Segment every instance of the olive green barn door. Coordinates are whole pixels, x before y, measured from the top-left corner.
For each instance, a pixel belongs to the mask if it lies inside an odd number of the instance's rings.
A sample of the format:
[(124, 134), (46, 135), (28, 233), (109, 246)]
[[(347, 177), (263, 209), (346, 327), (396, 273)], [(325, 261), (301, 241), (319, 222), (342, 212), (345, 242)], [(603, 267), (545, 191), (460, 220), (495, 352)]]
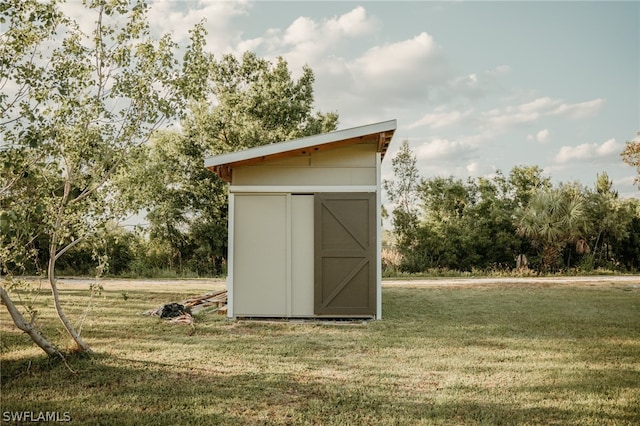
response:
[(314, 314), (328, 316), (374, 316), (376, 312), (376, 204), (375, 193), (316, 193), (314, 200)]

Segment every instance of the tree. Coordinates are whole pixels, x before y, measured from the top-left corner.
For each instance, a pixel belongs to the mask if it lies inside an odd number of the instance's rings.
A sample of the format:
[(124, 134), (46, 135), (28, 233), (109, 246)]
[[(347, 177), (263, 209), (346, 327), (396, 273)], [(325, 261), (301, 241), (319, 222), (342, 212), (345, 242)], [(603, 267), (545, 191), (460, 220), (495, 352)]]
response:
[(544, 170), (537, 166), (515, 166), (510, 172), (508, 182), (510, 188), (512, 192), (510, 195), (518, 207), (523, 208), (527, 205), (531, 198), (541, 190), (549, 189), (552, 186), (550, 178), (541, 176)]
[(491, 268), (506, 269), (512, 265), (520, 248), (520, 240), (515, 234), (515, 228), (512, 222), (514, 203), (510, 197), (512, 190), (502, 173), (498, 171), (493, 178), (469, 178), (466, 182), (460, 179), (437, 177), (422, 180), (419, 187), (419, 193), (422, 201), (424, 221), (420, 225), (420, 236), (425, 239), (420, 245), (423, 252), (421, 258), (428, 261), (420, 269), (437, 267), (460, 270), (485, 269)]
[(605, 172), (597, 176), (594, 190), (588, 191), (585, 196), (586, 206), (586, 216), (589, 222), (589, 228), (591, 232), (590, 244), (591, 256), (593, 256), (594, 266), (598, 266), (602, 263), (603, 257), (609, 261), (609, 252), (613, 242), (620, 240), (625, 236), (626, 232), (633, 215), (628, 212), (624, 204), (619, 199), (617, 191), (613, 190), (613, 183)]
[[(156, 247), (164, 247), (164, 267), (182, 272), (186, 268), (205, 274), (219, 274), (223, 272), (224, 259), (226, 255), (226, 211), (226, 185), (214, 174), (204, 168), (204, 159), (208, 150), (202, 140), (189, 138), (183, 131), (164, 131), (158, 133), (152, 140), (123, 173), (120, 184), (124, 187), (131, 187), (133, 179), (143, 183), (137, 187), (138, 193), (129, 192), (129, 196), (138, 199), (132, 202), (147, 208), (146, 220), (150, 223), (147, 232), (150, 244)], [(152, 271), (155, 265), (149, 265)]]
[(574, 187), (567, 185), (560, 188), (543, 189), (532, 196), (527, 206), (516, 211), (516, 221), (517, 231), (520, 235), (530, 238), (535, 246), (541, 250), (541, 269), (546, 270), (553, 267), (559, 259), (563, 249), (570, 243), (575, 243), (584, 238), (585, 232), (585, 202), (581, 192)]
[(15, 126), (17, 113), (33, 119), (37, 118), (28, 99), (31, 88), (42, 89), (39, 76), (42, 70), (29, 64), (28, 58), (33, 58), (39, 45), (52, 37), (62, 17), (53, 4), (26, 1), (22, 2), (8, 2), (0, 4), (0, 24), (4, 30), (0, 35), (0, 126), (4, 138), (0, 142), (0, 273), (8, 277), (0, 287), (0, 299), (7, 308), (16, 326), (28, 334), (37, 345), (50, 356), (62, 356), (58, 349), (27, 320), (13, 302), (4, 286), (10, 289), (14, 284), (10, 274), (23, 271), (29, 261), (38, 256), (33, 244), (38, 236), (37, 225), (42, 219), (42, 204), (25, 202), (39, 188), (41, 171), (37, 165), (45, 155), (37, 152), (37, 126), (27, 126), (19, 133), (25, 142), (18, 147), (6, 136), (7, 130)]
[(513, 266), (518, 255), (522, 253), (522, 242), (516, 233), (512, 218), (515, 202), (509, 195), (512, 192), (507, 180), (499, 170), (492, 178), (479, 177), (471, 187), (475, 192), (474, 201), (464, 212), (462, 224), (465, 233), (471, 237), (471, 244), (473, 251), (478, 257), (474, 267), (482, 269), (492, 268), (501, 269), (507, 269)]
[[(65, 315), (57, 285), (56, 263), (67, 252), (82, 242), (98, 234), (107, 224), (120, 219), (132, 209), (113, 185), (114, 177), (130, 155), (146, 143), (154, 133), (183, 112), (189, 98), (203, 96), (203, 89), (193, 81), (202, 81), (202, 45), (205, 32), (200, 24), (191, 31), (191, 41), (181, 64), (176, 57), (178, 47), (167, 34), (158, 40), (151, 38), (146, 15), (147, 5), (143, 2), (95, 0), (83, 3), (96, 19), (92, 34), (82, 33), (77, 22), (59, 12), (57, 2), (43, 3), (36, 1), (13, 0), (2, 4), (2, 19), (9, 29), (2, 34), (0, 86), (6, 87), (0, 99), (0, 134), (3, 139), (3, 206), (5, 226), (15, 231), (22, 225), (19, 220), (30, 214), (32, 209), (45, 220), (29, 229), (29, 235), (12, 234), (12, 244), (27, 246), (35, 237), (44, 236), (48, 256), (46, 272), (58, 317), (80, 352), (92, 352)], [(17, 260), (9, 253), (3, 264), (12, 264)]]
[(640, 267), (640, 200), (632, 198), (622, 201), (622, 208), (628, 221), (627, 226), (624, 233), (621, 233), (619, 237), (612, 240), (612, 245), (615, 249), (616, 256), (616, 260), (629, 271), (637, 271)]
[(191, 129), (201, 137), (208, 139), (213, 154), (235, 151), (256, 146), (289, 140), (335, 130), (338, 118), (336, 113), (313, 112), (313, 85), (315, 77), (312, 70), (305, 66), (301, 76), (297, 81), (292, 78), (286, 61), (280, 57), (273, 63), (250, 52), (245, 52), (240, 61), (235, 55), (225, 55), (218, 61), (212, 62), (209, 87), (218, 103), (206, 113), (207, 105), (199, 105), (200, 112), (192, 115)]
[(395, 207), (403, 211), (404, 213), (409, 214), (416, 211), (417, 192), (419, 181), (419, 176), (417, 166), (417, 159), (411, 150), (407, 139), (404, 138), (397, 153), (392, 160), (392, 165), (395, 181), (385, 180), (383, 183), (384, 188)]
[(179, 268), (187, 267), (200, 273), (218, 274), (223, 272), (227, 243), (227, 185), (214, 174), (203, 167), (204, 159), (209, 155), (239, 150), (335, 130), (338, 117), (336, 113), (314, 112), (313, 84), (314, 76), (310, 68), (304, 67), (300, 79), (293, 79), (286, 63), (281, 57), (273, 63), (248, 52), (240, 58), (228, 54), (217, 61), (210, 57), (209, 73), (203, 85), (215, 102), (205, 101), (191, 103), (188, 116), (183, 119), (181, 132), (159, 132), (139, 156), (139, 161), (130, 168), (129, 180), (146, 182), (139, 200), (148, 209), (149, 239), (170, 249), (169, 265)]
[(410, 252), (415, 236), (415, 231), (418, 225), (417, 204), (419, 177), (417, 166), (417, 159), (411, 150), (407, 139), (404, 139), (401, 143), (399, 150), (392, 160), (392, 166), (395, 180), (384, 180), (383, 186), (388, 195), (389, 199), (394, 206), (392, 211), (393, 217), (392, 221), (399, 251), (405, 254), (405, 259)]
[(624, 162), (631, 166), (636, 167), (637, 172), (639, 176), (635, 178), (635, 183), (640, 185), (640, 132), (638, 132), (637, 137), (633, 140), (626, 142), (625, 148), (621, 154)]
[(438, 222), (448, 222), (462, 217), (466, 208), (476, 202), (476, 192), (472, 180), (466, 183), (451, 176), (447, 178), (440, 177), (424, 180), (420, 183), (419, 192), (427, 220), (432, 220)]

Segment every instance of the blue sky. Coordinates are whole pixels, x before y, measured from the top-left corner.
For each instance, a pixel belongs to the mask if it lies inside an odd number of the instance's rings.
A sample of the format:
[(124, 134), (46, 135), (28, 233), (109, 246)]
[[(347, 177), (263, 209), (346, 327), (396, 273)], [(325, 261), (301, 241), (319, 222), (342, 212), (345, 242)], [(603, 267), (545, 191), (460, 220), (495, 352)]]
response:
[(622, 162), (620, 155), (626, 141), (635, 138), (640, 128), (640, 2), (280, 2), (249, 2), (177, 1), (151, 3), (151, 20), (156, 30), (173, 33), (178, 40), (186, 38), (188, 28), (205, 17), (209, 49), (217, 55), (252, 50), (265, 58), (285, 57), (295, 77), (306, 63), (316, 74), (315, 96), (318, 109), (340, 113), (340, 129), (394, 118), (399, 121), (394, 144), (383, 166), (383, 178), (391, 178), (391, 158), (403, 138), (407, 138), (418, 159), (422, 176), (491, 176), (498, 169), (507, 174), (515, 165), (539, 165), (556, 181), (577, 181), (592, 187), (598, 173), (606, 171), (623, 197), (640, 196), (633, 184), (635, 170)]

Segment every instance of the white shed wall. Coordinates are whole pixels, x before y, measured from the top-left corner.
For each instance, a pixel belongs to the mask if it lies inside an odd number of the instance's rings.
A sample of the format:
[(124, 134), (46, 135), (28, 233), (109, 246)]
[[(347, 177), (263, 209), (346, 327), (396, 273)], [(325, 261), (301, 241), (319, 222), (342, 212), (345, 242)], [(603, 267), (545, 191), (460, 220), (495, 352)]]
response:
[(234, 199), (234, 221), (233, 264), (229, 266), (233, 269), (233, 316), (309, 317), (314, 315), (314, 266), (313, 262), (314, 238), (314, 195), (268, 194), (235, 194)]
[(376, 146), (372, 144), (358, 144), (332, 150), (315, 152), (302, 156), (272, 161), (264, 164), (239, 167), (233, 170), (232, 186), (257, 185), (320, 185), (376, 185)]
[(292, 195), (291, 200), (291, 275), (291, 316), (308, 317), (314, 315), (314, 195)]
[(233, 263), (233, 316), (287, 316), (286, 286), (287, 282), (287, 245), (286, 241), (287, 227), (286, 213), (287, 196), (283, 194), (277, 195), (235, 195), (234, 239), (233, 248), (234, 252)]

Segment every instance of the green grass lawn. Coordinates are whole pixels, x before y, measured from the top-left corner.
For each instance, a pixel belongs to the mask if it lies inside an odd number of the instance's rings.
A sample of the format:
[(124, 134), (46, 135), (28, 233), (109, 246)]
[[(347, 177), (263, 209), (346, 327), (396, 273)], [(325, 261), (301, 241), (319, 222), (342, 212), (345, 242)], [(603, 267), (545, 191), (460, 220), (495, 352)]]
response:
[[(220, 282), (195, 281), (185, 284), (106, 284), (101, 296), (94, 298), (81, 334), (99, 355), (89, 358), (76, 357), (69, 360), (74, 375), (60, 362), (48, 362), (24, 335), (15, 330), (4, 307), (0, 312), (2, 339), (1, 413), (21, 411), (69, 413), (73, 424), (119, 424), (189, 425), (230, 424), (390, 424), (640, 424), (640, 287), (627, 284), (509, 284), (473, 286), (385, 287), (383, 291), (383, 320), (363, 324), (230, 321), (213, 313), (196, 317), (195, 329), (188, 325), (173, 325), (139, 313), (156, 306), (223, 287)], [(63, 287), (69, 316), (79, 322), (86, 307), (86, 285), (67, 285)], [(41, 324), (51, 323), (44, 331), (55, 340), (66, 342), (53, 318), (47, 293), (36, 299)]]

